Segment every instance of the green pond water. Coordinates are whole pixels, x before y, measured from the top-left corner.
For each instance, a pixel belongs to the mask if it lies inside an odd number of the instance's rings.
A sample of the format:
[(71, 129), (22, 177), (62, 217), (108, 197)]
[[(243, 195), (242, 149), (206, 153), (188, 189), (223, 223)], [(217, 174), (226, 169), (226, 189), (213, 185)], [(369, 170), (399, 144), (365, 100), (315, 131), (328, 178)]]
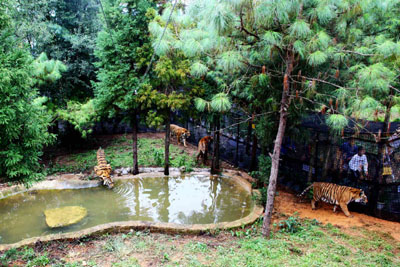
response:
[[(110, 190), (104, 187), (96, 187), (80, 189), (48, 190), (40, 190), (22, 193), (0, 200), (0, 243), (4, 244), (17, 242), (23, 239), (38, 236), (63, 232), (71, 232), (110, 222), (135, 220), (161, 222), (171, 222), (181, 224), (203, 224), (233, 221), (244, 217), (249, 214), (253, 204), (249, 193), (228, 178), (221, 177), (212, 179), (208, 176), (202, 175), (194, 175), (190, 176), (154, 178), (140, 178), (117, 181), (114, 188)], [(89, 213), (86, 218), (74, 225), (55, 229), (48, 228), (45, 222), (44, 210), (75, 205), (85, 207)]]

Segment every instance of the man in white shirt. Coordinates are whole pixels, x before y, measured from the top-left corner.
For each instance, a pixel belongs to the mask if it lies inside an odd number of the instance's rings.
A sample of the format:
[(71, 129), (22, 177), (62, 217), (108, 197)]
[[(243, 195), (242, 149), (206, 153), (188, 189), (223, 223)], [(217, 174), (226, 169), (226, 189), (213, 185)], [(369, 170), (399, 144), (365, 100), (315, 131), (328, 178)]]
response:
[(368, 176), (368, 163), (367, 158), (365, 154), (365, 150), (361, 145), (358, 149), (358, 153), (354, 155), (351, 159), (349, 163), (349, 167), (352, 174), (352, 178), (356, 181), (360, 178), (363, 170), (366, 176)]

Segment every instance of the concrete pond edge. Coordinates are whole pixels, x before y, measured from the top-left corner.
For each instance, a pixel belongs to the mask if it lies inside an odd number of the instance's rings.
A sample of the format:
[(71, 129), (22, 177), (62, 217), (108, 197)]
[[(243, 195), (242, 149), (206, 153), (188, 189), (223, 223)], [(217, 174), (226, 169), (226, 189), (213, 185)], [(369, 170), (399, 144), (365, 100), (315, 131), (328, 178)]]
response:
[[(45, 243), (53, 241), (69, 240), (73, 240), (91, 236), (92, 237), (108, 233), (126, 233), (133, 230), (147, 230), (151, 232), (190, 234), (197, 234), (237, 228), (254, 223), (263, 214), (264, 208), (254, 200), (253, 208), (249, 215), (243, 218), (229, 222), (222, 222), (214, 224), (193, 224), (189, 225), (183, 224), (142, 221), (131, 221), (113, 222), (99, 225), (78, 231), (66, 233), (62, 233), (28, 238), (12, 244), (0, 244), (0, 251), (7, 250), (24, 246), (32, 246), (36, 243), (41, 242)], [(28, 189), (20, 185), (0, 192), (0, 199), (6, 197), (23, 192), (35, 190), (50, 189), (72, 189), (85, 188), (98, 186), (102, 183), (98, 181), (66, 180), (47, 180), (38, 183)], [(259, 194), (258, 190), (253, 190), (250, 182), (252, 178), (245, 172), (233, 170), (226, 170), (220, 175), (231, 178), (236, 183), (240, 184), (242, 188), (250, 194)], [(161, 177), (165, 175), (156, 168), (146, 168), (147, 173), (141, 173), (137, 175), (125, 175), (113, 178), (116, 180), (123, 179), (145, 178), (156, 177)], [(196, 169), (189, 173), (195, 175), (203, 174), (210, 175), (209, 169)], [(172, 170), (169, 176), (178, 176), (183, 174), (178, 170)]]

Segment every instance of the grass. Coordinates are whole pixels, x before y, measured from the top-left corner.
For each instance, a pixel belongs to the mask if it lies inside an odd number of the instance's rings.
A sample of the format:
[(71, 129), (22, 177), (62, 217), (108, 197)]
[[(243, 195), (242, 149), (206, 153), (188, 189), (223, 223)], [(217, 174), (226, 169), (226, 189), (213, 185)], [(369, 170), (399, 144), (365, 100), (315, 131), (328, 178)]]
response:
[(155, 266), (400, 266), (400, 243), (384, 233), (367, 231), (361, 228), (354, 228), (355, 235), (351, 235), (329, 224), (325, 226), (321, 225), (315, 220), (301, 220), (293, 216), (276, 223), (275, 231), (271, 239), (265, 239), (261, 234), (261, 220), (250, 226), (230, 231), (221, 231), (215, 235), (209, 234), (197, 236), (159, 234), (140, 231), (123, 234), (106, 235), (73, 243), (66, 241), (55, 243), (49, 248), (38, 250), (32, 255), (33, 248), (24, 248), (5, 252), (0, 258), (3, 264), (17, 262), (29, 265), (35, 263), (39, 266), (44, 263), (55, 266), (146, 266), (151, 264)]
[[(66, 163), (62, 165), (58, 164), (50, 164), (47, 170), (47, 174), (51, 174), (63, 172), (86, 172), (91, 171), (96, 164), (96, 150), (91, 150), (81, 153), (68, 155), (64, 160)], [(162, 139), (138, 138), (138, 162), (139, 166), (143, 166), (164, 167), (164, 140)], [(120, 138), (116, 139), (108, 146), (104, 148), (107, 160), (113, 168), (128, 167), (132, 165), (132, 140), (127, 138), (125, 135)], [(178, 167), (185, 166), (187, 171), (191, 170), (196, 166), (195, 158), (189, 155), (180, 147), (171, 144), (170, 149), (170, 167)]]

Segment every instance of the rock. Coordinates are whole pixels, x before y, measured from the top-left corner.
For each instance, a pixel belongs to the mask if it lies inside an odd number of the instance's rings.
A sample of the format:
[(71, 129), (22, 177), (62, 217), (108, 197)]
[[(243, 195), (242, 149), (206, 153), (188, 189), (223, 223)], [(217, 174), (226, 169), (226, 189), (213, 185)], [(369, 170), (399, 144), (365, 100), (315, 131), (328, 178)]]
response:
[(182, 166), (179, 168), (180, 172), (185, 172), (186, 171), (186, 167), (184, 166)]
[(130, 167), (127, 168), (128, 173), (132, 173), (132, 168)]
[(82, 220), (87, 214), (87, 209), (79, 206), (67, 206), (65, 207), (45, 210), (44, 212), (46, 219), (46, 224), (51, 228), (62, 227), (74, 224)]
[(115, 169), (114, 172), (115, 175), (117, 176), (121, 176), (121, 169)]
[(128, 175), (129, 173), (127, 168), (123, 168), (121, 172), (122, 175)]

